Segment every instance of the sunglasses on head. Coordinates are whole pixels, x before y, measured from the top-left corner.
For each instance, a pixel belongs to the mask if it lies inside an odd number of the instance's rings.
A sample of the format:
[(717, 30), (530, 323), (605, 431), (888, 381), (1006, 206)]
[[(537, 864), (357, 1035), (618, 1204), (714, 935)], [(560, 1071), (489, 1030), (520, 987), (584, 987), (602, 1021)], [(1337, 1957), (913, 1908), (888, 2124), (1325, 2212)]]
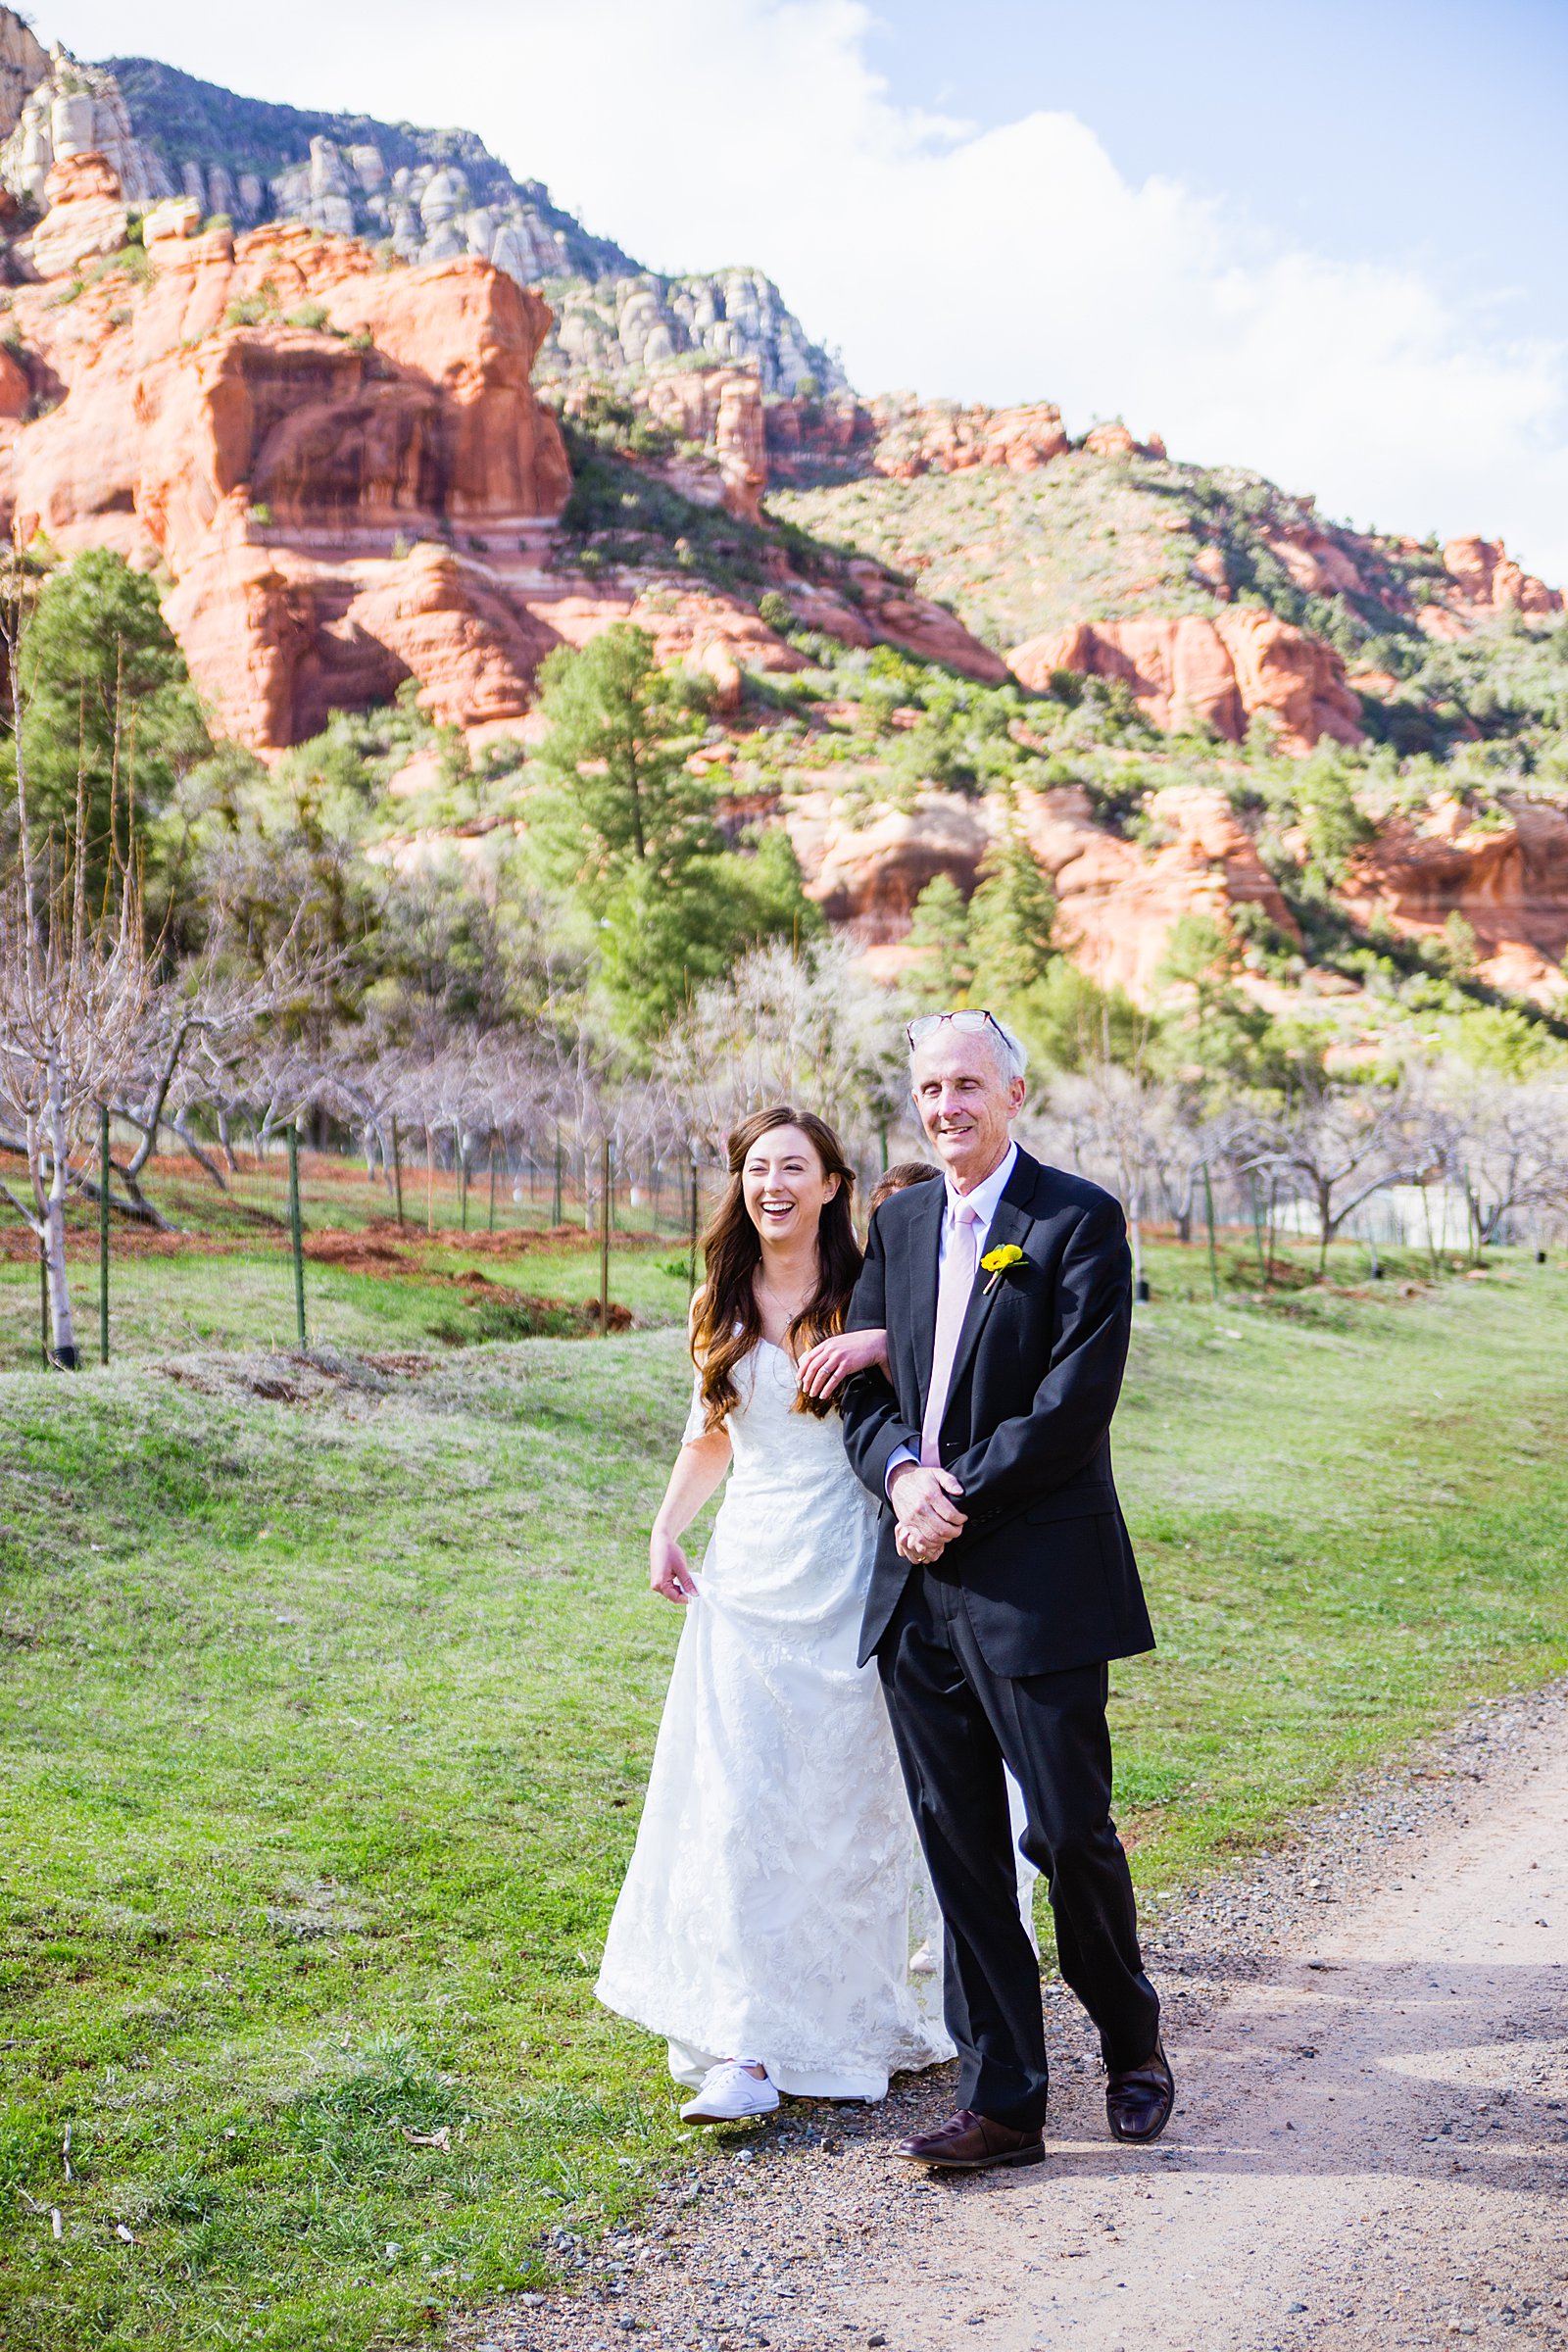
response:
[(945, 1023), (950, 1023), (961, 1034), (981, 1033), (988, 1025), (1005, 1040), (1005, 1034), (992, 1012), (984, 1009), (965, 1009), (935, 1013), (920, 1017), (906, 1026), (906, 1040), (911, 1051)]

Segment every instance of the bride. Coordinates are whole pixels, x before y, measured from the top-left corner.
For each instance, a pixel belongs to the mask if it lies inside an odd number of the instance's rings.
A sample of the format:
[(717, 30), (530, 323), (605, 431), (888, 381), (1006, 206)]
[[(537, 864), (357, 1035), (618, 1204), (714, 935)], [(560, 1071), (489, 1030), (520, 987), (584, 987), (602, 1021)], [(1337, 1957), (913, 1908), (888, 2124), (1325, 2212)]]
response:
[[(653, 1590), (687, 1608), (632, 1861), (612, 1919), (596, 1993), (608, 2007), (666, 2037), (672, 2077), (697, 2092), (680, 2110), (688, 2123), (723, 2122), (772, 2112), (781, 2094), (869, 2101), (884, 2096), (891, 2074), (951, 2058), (954, 2045), (933, 2014), (938, 1979), (910, 1973), (911, 1904), (930, 1903), (875, 1669), (855, 1664), (874, 1541), (874, 1508), (849, 1467), (824, 1391), (878, 1356), (882, 1334), (838, 1337), (860, 1261), (851, 1220), (852, 1170), (832, 1130), (811, 1114), (783, 1106), (750, 1116), (729, 1140), (730, 1186), (706, 1239), (707, 1280), (693, 1310), (694, 1403), (650, 1544)], [(699, 1579), (678, 1540), (734, 1465)]]

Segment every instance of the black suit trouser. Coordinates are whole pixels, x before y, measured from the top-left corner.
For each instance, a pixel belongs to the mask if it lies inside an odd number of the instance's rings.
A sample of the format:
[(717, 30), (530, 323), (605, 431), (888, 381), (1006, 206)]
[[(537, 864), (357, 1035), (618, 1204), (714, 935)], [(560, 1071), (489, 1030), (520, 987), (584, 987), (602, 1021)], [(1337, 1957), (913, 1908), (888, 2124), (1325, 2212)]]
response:
[(1045, 2120), (1048, 2073), (1038, 1963), (1019, 1914), (1004, 1767), (1010, 1767), (1024, 1793), (1029, 1825), (1020, 1844), (1048, 1882), (1061, 1973), (1099, 2030), (1105, 2063), (1114, 2072), (1147, 2060), (1158, 2035), (1159, 2004), (1141, 1963), (1131, 1875), (1110, 1815), (1111, 1752), (1105, 1714), (1108, 1675), (1103, 1664), (1013, 1679), (991, 1672), (979, 1650), (958, 1582), (926, 1569), (913, 1570), (876, 1653), (907, 1789), (946, 1930), (946, 2017), (960, 2057), (959, 2106), (1023, 2130)]

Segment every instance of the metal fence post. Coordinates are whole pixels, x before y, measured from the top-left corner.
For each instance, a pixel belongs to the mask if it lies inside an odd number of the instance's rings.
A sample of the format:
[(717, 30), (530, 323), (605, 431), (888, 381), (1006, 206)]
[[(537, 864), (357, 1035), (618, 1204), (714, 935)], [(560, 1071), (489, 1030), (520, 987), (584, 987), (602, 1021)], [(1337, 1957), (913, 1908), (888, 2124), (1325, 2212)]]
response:
[(689, 1297), (695, 1293), (699, 1239), (700, 1209), (700, 1186), (698, 1161), (694, 1158), (691, 1164), (691, 1192), (689, 1247)]
[(99, 1259), (100, 1289), (99, 1311), (101, 1363), (107, 1365), (110, 1359), (110, 1194), (111, 1168), (110, 1113), (107, 1104), (101, 1108), (100, 1137), (100, 1182)]
[(602, 1336), (609, 1335), (610, 1264), (612, 1207), (611, 1143), (607, 1135), (602, 1141), (601, 1166), (600, 1296)]
[(289, 1214), (298, 1345), (303, 1350), (307, 1344), (307, 1337), (299, 1172), (299, 1142), (297, 1125), (291, 1124), (287, 1130), (288, 1148)]
[(1220, 1287), (1217, 1254), (1214, 1204), (1210, 1171), (1206, 1160), (1202, 1170), (1204, 1190), (1212, 1298), (1217, 1303), (1220, 1298)]

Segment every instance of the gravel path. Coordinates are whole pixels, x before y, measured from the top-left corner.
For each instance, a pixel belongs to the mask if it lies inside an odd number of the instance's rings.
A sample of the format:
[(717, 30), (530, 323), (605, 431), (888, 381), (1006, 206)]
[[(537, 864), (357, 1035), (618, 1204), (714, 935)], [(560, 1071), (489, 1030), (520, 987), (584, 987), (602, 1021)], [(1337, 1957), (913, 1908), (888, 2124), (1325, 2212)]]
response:
[(1168, 2135), (1154, 2151), (1121, 2150), (1106, 2136), (1099, 2071), (1082, 2013), (1058, 1985), (1047, 1989), (1054, 2082), (1045, 2166), (964, 2181), (936, 2181), (886, 2157), (889, 2141), (947, 2111), (951, 2071), (904, 2083), (875, 2111), (787, 2103), (776, 2122), (701, 2138), (690, 2174), (663, 2193), (644, 2229), (558, 2251), (579, 2294), (524, 2298), (455, 2328), (453, 2352), (603, 2352), (625, 2345), (813, 2352), (867, 2343), (894, 2352), (947, 2352), (978, 2340), (1001, 2352), (1337, 2352), (1338, 2347), (1423, 2347), (1508, 2328), (1514, 2341), (1568, 2344), (1568, 1687), (1478, 1710), (1442, 1742), (1304, 1823), (1282, 1848), (1147, 1922), (1150, 1963), (1163, 1992), (1180, 2103)]

